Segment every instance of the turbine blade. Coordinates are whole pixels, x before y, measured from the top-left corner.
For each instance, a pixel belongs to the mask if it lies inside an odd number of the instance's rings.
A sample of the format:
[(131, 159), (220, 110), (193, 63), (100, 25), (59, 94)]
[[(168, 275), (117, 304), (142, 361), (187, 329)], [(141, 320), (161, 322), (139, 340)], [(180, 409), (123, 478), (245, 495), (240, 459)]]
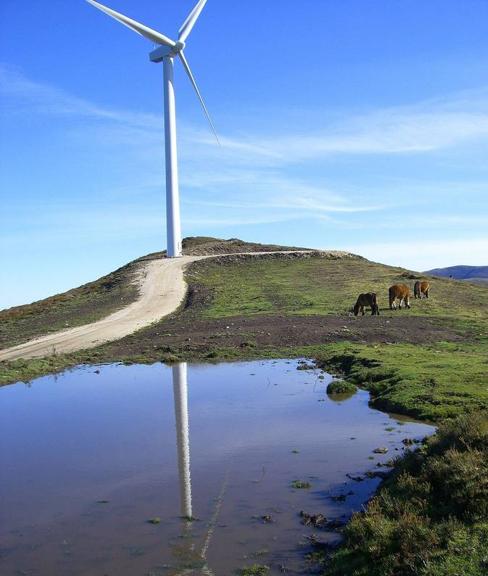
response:
[(86, 1), (95, 7), (144, 37), (158, 44), (172, 47), (175, 46), (175, 42), (169, 38), (162, 34), (130, 18), (107, 7), (94, 0), (88, 0)]
[(220, 141), (218, 137), (217, 133), (210, 116), (200, 92), (188, 63), (184, 54), (182, 50), (178, 54), (189, 78), (200, 102), (212, 130), (220, 147)]
[(197, 20), (207, 1), (208, 0), (199, 0), (186, 19), (179, 30), (178, 40), (184, 43), (191, 32)]

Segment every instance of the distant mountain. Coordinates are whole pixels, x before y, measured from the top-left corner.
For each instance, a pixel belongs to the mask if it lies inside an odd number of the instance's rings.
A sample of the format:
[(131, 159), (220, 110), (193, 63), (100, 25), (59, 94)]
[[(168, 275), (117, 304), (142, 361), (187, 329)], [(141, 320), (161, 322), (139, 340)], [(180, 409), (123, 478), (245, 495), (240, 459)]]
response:
[(474, 282), (488, 282), (488, 266), (476, 266), (459, 265), (443, 268), (439, 268), (426, 271), (425, 274), (434, 275), (432, 276), (450, 277), (459, 280), (464, 280)]

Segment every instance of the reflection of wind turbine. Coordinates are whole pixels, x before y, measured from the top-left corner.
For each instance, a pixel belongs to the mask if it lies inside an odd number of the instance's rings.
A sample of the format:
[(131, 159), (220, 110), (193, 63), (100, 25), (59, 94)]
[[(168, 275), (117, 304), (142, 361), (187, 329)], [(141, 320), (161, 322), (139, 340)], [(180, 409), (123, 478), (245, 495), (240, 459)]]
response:
[[(187, 372), (187, 363), (179, 363), (172, 367), (173, 386), (177, 443), (178, 464), (180, 488), (180, 496), (181, 516), (188, 520), (192, 520), (192, 504), (189, 437), (188, 395)], [(217, 497), (213, 514), (208, 523), (208, 528), (205, 535), (202, 548), (198, 555), (203, 564), (198, 573), (207, 576), (215, 576), (207, 562), (207, 554), (211, 540), (213, 536), (222, 505), (228, 481), (228, 470), (224, 477), (221, 489)], [(192, 575), (194, 571), (185, 569), (177, 576)]]
[(189, 433), (188, 402), (187, 377), (187, 363), (181, 363), (172, 366), (173, 378), (174, 401), (177, 439), (178, 465), (179, 471), (181, 507), (181, 516), (187, 519), (192, 519), (192, 506), (191, 487), (190, 464)]
[(160, 33), (132, 19), (105, 6), (94, 0), (86, 0), (91, 4), (134, 31), (155, 43), (160, 45), (150, 53), (150, 60), (155, 63), (164, 62), (164, 96), (165, 104), (164, 115), (165, 121), (166, 175), (166, 207), (167, 229), (167, 257), (178, 257), (182, 255), (177, 159), (175, 98), (173, 72), (174, 57), (178, 56), (190, 80), (203, 108), (205, 114), (218, 141), (217, 135), (210, 117), (187, 60), (184, 54), (185, 43), (207, 1), (208, 0), (199, 0), (180, 28), (177, 42)]

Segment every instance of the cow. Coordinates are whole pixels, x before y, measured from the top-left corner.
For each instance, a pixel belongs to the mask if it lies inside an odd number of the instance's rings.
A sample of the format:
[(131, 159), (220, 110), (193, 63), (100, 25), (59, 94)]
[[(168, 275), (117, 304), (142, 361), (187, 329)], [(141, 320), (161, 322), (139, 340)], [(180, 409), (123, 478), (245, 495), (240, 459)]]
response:
[(415, 299), (422, 299), (423, 297), (428, 298), (429, 296), (430, 283), (426, 281), (416, 281), (414, 287), (414, 295)]
[(410, 308), (410, 290), (408, 286), (404, 284), (395, 284), (389, 288), (389, 306), (391, 310), (396, 309), (396, 299), (399, 303), (399, 308), (402, 308), (402, 304), (405, 304), (406, 308)]
[(365, 313), (365, 307), (371, 307), (371, 315), (379, 315), (379, 308), (377, 302), (376, 293), (369, 292), (371, 293), (363, 293), (359, 295), (356, 303), (354, 307), (354, 315), (357, 316), (360, 311), (363, 316)]

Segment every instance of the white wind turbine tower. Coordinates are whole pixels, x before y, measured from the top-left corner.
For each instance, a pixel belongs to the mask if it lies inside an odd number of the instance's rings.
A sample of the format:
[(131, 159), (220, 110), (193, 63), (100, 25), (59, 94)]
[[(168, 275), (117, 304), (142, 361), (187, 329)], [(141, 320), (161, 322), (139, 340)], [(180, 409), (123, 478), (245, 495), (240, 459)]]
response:
[(173, 70), (175, 57), (179, 58), (188, 76), (218, 142), (218, 138), (210, 116), (184, 53), (185, 43), (207, 1), (199, 0), (182, 25), (178, 33), (178, 40), (176, 41), (130, 18), (107, 7), (94, 0), (86, 0), (91, 4), (134, 31), (155, 43), (160, 45), (150, 53), (150, 61), (157, 63), (163, 62), (164, 78), (164, 113), (165, 135), (166, 187), (167, 248), (167, 257), (178, 257), (182, 255), (178, 176), (176, 132), (176, 120), (174, 78)]

